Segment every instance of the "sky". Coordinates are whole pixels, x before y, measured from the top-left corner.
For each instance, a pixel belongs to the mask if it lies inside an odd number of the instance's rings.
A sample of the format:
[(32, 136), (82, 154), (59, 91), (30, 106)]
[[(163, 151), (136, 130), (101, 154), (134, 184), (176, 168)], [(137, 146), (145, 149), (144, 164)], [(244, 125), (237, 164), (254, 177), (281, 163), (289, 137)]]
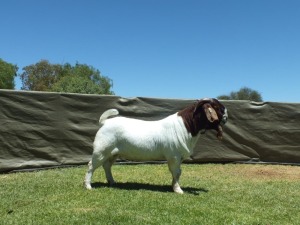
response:
[[(20, 74), (23, 67), (36, 63), (43, 59), (60, 64), (69, 63), (73, 65), (77, 62), (89, 65), (101, 71), (102, 75), (112, 79), (115, 94), (122, 97), (141, 97), (195, 99), (206, 97), (214, 97), (236, 91), (243, 87), (248, 87), (259, 92), (264, 101), (283, 102), (300, 102), (300, 0), (105, 0), (10, 0), (0, 2), (0, 58), (7, 62), (18, 65)], [(20, 89), (22, 85), (20, 79), (16, 78), (16, 89)]]

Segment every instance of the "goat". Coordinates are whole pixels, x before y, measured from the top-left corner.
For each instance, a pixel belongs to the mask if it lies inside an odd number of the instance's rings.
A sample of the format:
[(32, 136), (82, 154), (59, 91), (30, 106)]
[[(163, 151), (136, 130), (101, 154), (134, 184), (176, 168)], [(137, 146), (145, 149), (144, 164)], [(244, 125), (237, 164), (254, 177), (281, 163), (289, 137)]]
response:
[(103, 166), (108, 183), (112, 186), (115, 182), (111, 172), (111, 168), (113, 164), (118, 157), (134, 161), (167, 160), (169, 169), (172, 175), (172, 185), (174, 192), (182, 194), (183, 192), (179, 184), (179, 178), (181, 174), (181, 162), (192, 155), (194, 147), (201, 133), (212, 129), (217, 131), (217, 138), (222, 139), (223, 130), (222, 127), (227, 121), (228, 117), (227, 110), (217, 99), (210, 99), (206, 98), (198, 101), (182, 110), (163, 119), (156, 121), (146, 121), (118, 116), (119, 114), (118, 109), (110, 109), (104, 112), (99, 119), (100, 127), (96, 135), (93, 145), (93, 153), (92, 158), (88, 165), (88, 171), (85, 177), (85, 188), (92, 189), (91, 185), (92, 175), (96, 168)]

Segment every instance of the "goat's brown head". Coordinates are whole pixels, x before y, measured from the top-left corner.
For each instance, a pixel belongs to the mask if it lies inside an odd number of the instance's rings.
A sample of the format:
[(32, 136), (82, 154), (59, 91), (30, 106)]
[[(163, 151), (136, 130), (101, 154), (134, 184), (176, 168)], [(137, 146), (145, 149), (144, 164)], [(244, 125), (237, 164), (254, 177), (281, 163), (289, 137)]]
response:
[(182, 117), (186, 128), (192, 135), (192, 136), (196, 136), (199, 132), (204, 132), (207, 130), (213, 129), (217, 131), (217, 137), (222, 140), (223, 135), (223, 131), (222, 127), (227, 121), (228, 117), (227, 110), (224, 105), (221, 104), (217, 99), (205, 98), (199, 100), (194, 104), (178, 112), (178, 115)]

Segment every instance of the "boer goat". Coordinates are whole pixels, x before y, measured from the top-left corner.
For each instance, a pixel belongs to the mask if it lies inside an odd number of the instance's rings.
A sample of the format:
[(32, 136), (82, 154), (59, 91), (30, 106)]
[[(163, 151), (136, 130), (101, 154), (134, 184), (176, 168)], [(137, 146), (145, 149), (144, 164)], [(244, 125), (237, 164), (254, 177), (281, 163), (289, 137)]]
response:
[(91, 181), (94, 170), (100, 166), (104, 168), (107, 180), (110, 185), (114, 185), (114, 180), (111, 171), (111, 167), (117, 157), (135, 161), (167, 160), (169, 169), (173, 177), (172, 184), (174, 192), (182, 194), (183, 192), (179, 185), (179, 178), (181, 174), (180, 167), (182, 160), (190, 157), (193, 152), (193, 149), (201, 133), (207, 130), (213, 129), (217, 131), (217, 137), (222, 140), (222, 126), (226, 123), (228, 118), (227, 109), (216, 99), (212, 99), (204, 98), (180, 111), (163, 119), (156, 121), (146, 121), (122, 117), (116, 117), (120, 113), (115, 109), (109, 109), (102, 114), (99, 121), (100, 127), (96, 135), (93, 145), (94, 148), (92, 158), (88, 165), (88, 171), (85, 177), (85, 188), (91, 189)]

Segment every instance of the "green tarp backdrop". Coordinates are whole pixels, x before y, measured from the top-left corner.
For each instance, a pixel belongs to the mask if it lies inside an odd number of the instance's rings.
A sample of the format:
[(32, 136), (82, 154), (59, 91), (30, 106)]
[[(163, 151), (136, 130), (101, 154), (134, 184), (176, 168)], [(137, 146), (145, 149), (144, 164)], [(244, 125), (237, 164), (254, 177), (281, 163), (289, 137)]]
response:
[[(144, 98), (124, 98), (117, 96), (108, 96), (36, 92), (0, 90), (0, 172), (7, 172), (15, 170), (86, 164), (91, 156), (94, 137), (99, 127), (98, 121), (101, 113), (110, 108), (117, 108), (122, 116), (147, 120), (156, 120), (161, 119), (195, 102), (195, 100)], [(247, 101), (221, 101), (228, 108), (229, 120), (224, 129), (224, 141), (217, 140), (215, 131), (208, 131), (200, 137), (194, 152), (191, 162), (224, 162), (251, 161), (300, 164), (300, 104), (292, 103), (285, 103), (265, 102), (259, 103)], [(198, 96), (202, 98), (207, 96)]]

